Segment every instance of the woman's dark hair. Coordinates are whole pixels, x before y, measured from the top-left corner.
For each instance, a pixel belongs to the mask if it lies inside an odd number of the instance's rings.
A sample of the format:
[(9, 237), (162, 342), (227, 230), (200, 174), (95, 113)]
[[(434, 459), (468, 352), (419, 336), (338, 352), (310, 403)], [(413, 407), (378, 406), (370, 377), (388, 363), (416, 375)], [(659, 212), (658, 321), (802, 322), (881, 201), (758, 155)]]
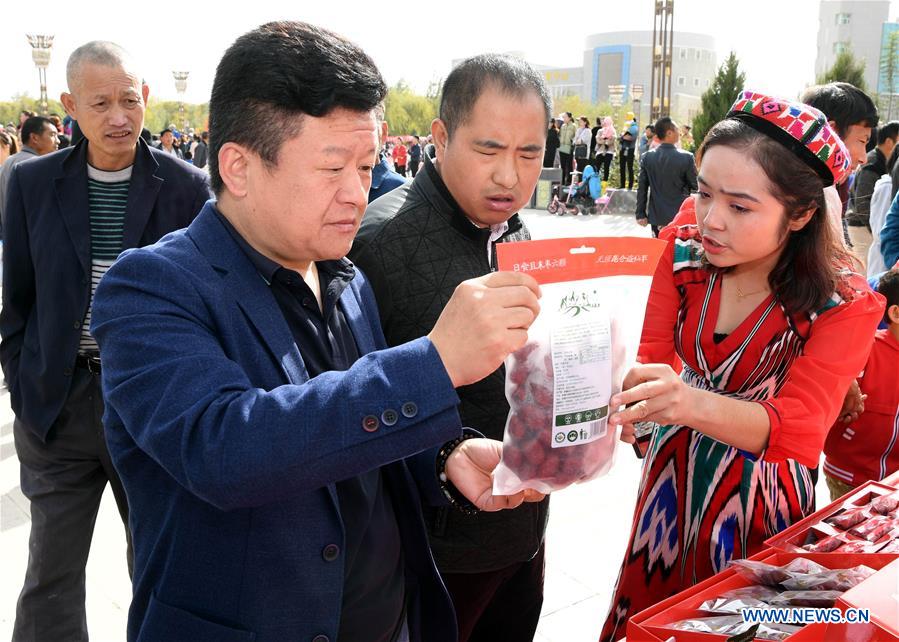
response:
[(726, 119), (716, 124), (707, 134), (697, 156), (700, 163), (705, 151), (716, 146), (725, 146), (740, 151), (762, 168), (770, 184), (772, 194), (785, 208), (783, 228), (786, 232), (788, 221), (799, 218), (810, 209), (815, 210), (806, 225), (800, 230), (787, 232), (788, 236), (780, 258), (768, 277), (770, 287), (776, 298), (790, 314), (810, 313), (820, 309), (833, 294), (842, 268), (851, 264), (848, 256), (834, 237), (827, 216), (823, 182), (817, 172), (779, 142), (734, 119)]
[(363, 112), (376, 109), (386, 97), (387, 87), (372, 59), (357, 46), (337, 34), (305, 23), (284, 21), (268, 23), (238, 38), (225, 53), (217, 68), (209, 108), (209, 169), (212, 188), (217, 195), (223, 190), (223, 184), (218, 167), (218, 152), (225, 143), (233, 142), (253, 150), (269, 167), (276, 167), (282, 144), (299, 133), (303, 116), (323, 117), (338, 107)]
[(590, 125), (589, 119), (585, 116), (581, 116), (578, 120), (583, 123), (584, 123), (585, 127), (589, 127)]

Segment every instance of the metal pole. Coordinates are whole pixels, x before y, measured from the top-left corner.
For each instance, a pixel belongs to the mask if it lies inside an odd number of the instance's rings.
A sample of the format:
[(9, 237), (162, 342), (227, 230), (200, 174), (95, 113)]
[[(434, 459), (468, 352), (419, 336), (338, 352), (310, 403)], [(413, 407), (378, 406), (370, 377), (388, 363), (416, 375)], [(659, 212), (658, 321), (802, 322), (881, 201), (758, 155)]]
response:
[(674, 33), (673, 24), (673, 20), (674, 4), (673, 0), (667, 0), (667, 15), (666, 17), (667, 27), (666, 31), (668, 40), (667, 44), (666, 65), (666, 71), (668, 82), (666, 97), (665, 115), (670, 115), (671, 107), (670, 103), (672, 94), (672, 69), (673, 47), (673, 37)]
[(653, 34), (651, 56), (651, 71), (650, 94), (650, 120), (657, 120), (656, 106), (657, 88), (656, 89), (657, 55), (657, 46), (658, 30), (657, 25), (660, 6), (660, 0), (656, 0), (655, 5), (653, 21)]
[(46, 69), (49, 64), (52, 45), (54, 39), (54, 35), (37, 35), (29, 34), (25, 36), (32, 48), (32, 58), (38, 70), (40, 87), (40, 98), (39, 98), (41, 114), (46, 116), (49, 112)]
[(190, 72), (186, 71), (172, 71), (175, 82), (175, 86), (179, 96), (179, 118), (181, 122), (181, 128), (183, 132), (186, 128), (184, 102), (184, 96), (187, 86), (187, 80)]

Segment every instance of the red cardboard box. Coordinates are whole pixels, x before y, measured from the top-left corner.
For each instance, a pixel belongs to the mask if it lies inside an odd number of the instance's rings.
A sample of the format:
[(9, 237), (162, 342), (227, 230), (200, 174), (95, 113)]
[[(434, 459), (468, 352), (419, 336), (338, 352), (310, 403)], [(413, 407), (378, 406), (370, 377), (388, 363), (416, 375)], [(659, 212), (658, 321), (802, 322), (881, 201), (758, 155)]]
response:
[(894, 560), (873, 576), (847, 592), (838, 600), (837, 606), (845, 613), (848, 608), (867, 609), (871, 617), (871, 626), (867, 627), (870, 637), (861, 637), (858, 631), (862, 625), (832, 625), (834, 636), (828, 640), (842, 640), (863, 641), (899, 640), (899, 560)]
[[(840, 535), (851, 541), (864, 541), (860, 538), (825, 521), (851, 510), (865, 506), (877, 497), (894, 493), (896, 489), (881, 482), (867, 482), (826, 507), (795, 523), (780, 533), (768, 539), (765, 543), (773, 548), (787, 552), (806, 553), (817, 556), (823, 553), (810, 553), (801, 548), (808, 544), (813, 544), (829, 537)], [(871, 542), (869, 553), (874, 553), (892, 540), (888, 532), (875, 542)]]
[[(716, 597), (729, 590), (751, 585), (731, 568), (711, 578), (661, 602), (633, 617), (628, 623), (627, 640), (665, 641), (673, 637), (678, 642), (710, 642), (714, 640), (726, 640), (727, 636), (706, 633), (677, 631), (667, 627), (674, 622), (708, 615), (697, 608), (706, 600)], [(876, 570), (883, 569), (857, 587), (846, 593), (845, 597), (878, 578), (877, 586), (895, 579), (895, 556), (885, 555), (849, 554), (813, 555), (781, 552), (768, 549), (750, 559), (783, 566), (799, 556), (811, 559), (828, 568), (850, 568), (863, 564)], [(889, 630), (879, 625), (881, 617), (890, 617), (890, 610), (878, 615), (877, 627), (856, 624), (841, 626), (841, 634), (849, 637), (829, 637), (831, 625), (820, 624), (808, 625), (788, 638), (792, 642), (834, 640), (855, 640), (872, 642), (886, 640), (899, 640), (890, 634), (883, 637)], [(862, 601), (872, 600), (867, 591), (863, 591), (853, 599)], [(874, 607), (861, 606), (858, 608), (870, 608), (874, 623)], [(846, 607), (858, 605), (854, 603)]]

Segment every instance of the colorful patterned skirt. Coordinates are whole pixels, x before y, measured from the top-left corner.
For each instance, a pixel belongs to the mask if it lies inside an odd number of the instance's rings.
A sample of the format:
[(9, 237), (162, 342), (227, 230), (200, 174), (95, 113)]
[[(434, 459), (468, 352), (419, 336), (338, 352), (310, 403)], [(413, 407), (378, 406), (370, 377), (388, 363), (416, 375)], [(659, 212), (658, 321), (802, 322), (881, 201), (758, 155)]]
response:
[(814, 510), (814, 488), (808, 468), (791, 461), (779, 464), (763, 461), (684, 426), (661, 426), (654, 434), (646, 459), (628, 547), (600, 641), (609, 642), (624, 637), (627, 620), (648, 607), (725, 569), (730, 560), (750, 556), (762, 549), (764, 541)]

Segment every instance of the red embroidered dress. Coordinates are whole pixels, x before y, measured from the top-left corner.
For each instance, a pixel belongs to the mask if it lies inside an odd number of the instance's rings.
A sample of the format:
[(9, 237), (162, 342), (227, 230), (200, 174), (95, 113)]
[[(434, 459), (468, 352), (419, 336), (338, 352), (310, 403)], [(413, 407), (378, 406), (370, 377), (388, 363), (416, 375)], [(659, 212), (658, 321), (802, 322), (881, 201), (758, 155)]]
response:
[(817, 466), (828, 429), (840, 410), (846, 389), (865, 363), (882, 310), (881, 296), (871, 291), (862, 277), (847, 273), (835, 295), (815, 314), (789, 315), (771, 294), (732, 333), (716, 344), (714, 333), (720, 304), (722, 276), (701, 267), (702, 247), (697, 227), (690, 225), (678, 228), (653, 280), (638, 360), (643, 363), (684, 363), (682, 376), (689, 385), (743, 400), (760, 402), (769, 414), (771, 429), (768, 449), (758, 458), (681, 425), (662, 425), (654, 434), (645, 462), (629, 543), (601, 640), (616, 640), (623, 636), (627, 619), (655, 603), (723, 570), (731, 559), (747, 557), (761, 549), (763, 541), (814, 510), (814, 489), (807, 466)]

